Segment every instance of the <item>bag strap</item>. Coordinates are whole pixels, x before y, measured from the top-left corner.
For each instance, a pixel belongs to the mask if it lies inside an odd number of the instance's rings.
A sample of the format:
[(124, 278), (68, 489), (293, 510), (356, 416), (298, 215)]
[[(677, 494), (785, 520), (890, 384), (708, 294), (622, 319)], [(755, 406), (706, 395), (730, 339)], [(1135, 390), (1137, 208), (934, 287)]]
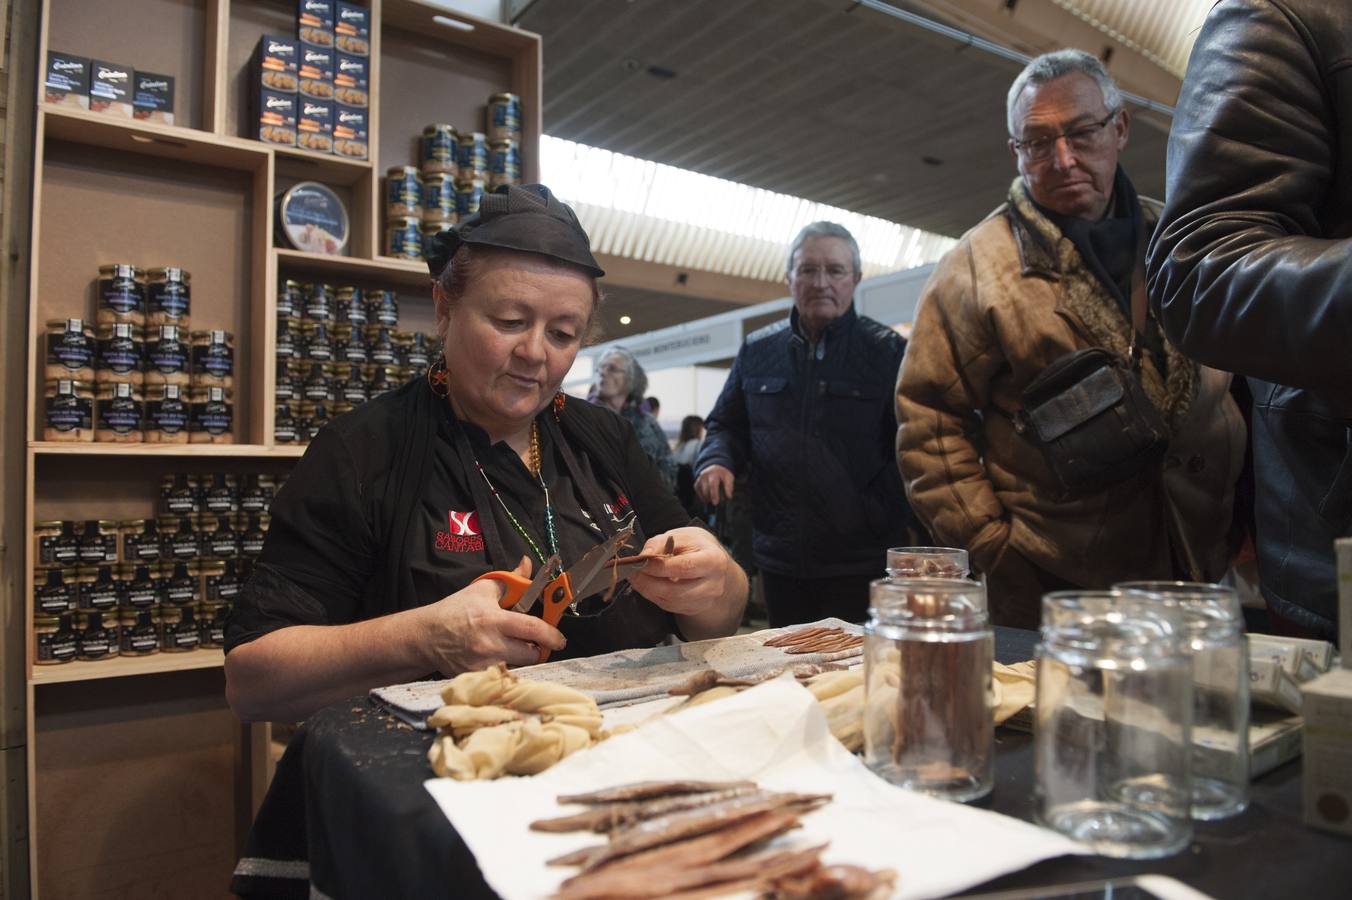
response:
[(1135, 251), (1135, 262), (1131, 282), (1131, 322), (1133, 330), (1129, 351), (1129, 360), (1133, 371), (1139, 375), (1142, 353), (1142, 344), (1147, 322), (1148, 306), (1144, 265), (1144, 257), (1146, 249), (1146, 240), (1143, 216), (1138, 217), (1137, 241)]

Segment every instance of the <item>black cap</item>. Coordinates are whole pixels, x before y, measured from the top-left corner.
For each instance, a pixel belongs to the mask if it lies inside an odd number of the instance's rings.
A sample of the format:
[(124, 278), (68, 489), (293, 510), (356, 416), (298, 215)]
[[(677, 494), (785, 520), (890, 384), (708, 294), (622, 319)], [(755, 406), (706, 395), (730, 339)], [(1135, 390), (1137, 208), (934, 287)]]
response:
[(493, 192), (482, 195), (479, 211), (453, 228), (430, 237), (426, 253), (429, 270), (433, 278), (438, 278), (462, 244), (480, 245), (540, 254), (582, 268), (597, 278), (605, 275), (592, 254), (589, 239), (571, 208), (556, 198), (546, 186), (539, 184), (498, 186)]

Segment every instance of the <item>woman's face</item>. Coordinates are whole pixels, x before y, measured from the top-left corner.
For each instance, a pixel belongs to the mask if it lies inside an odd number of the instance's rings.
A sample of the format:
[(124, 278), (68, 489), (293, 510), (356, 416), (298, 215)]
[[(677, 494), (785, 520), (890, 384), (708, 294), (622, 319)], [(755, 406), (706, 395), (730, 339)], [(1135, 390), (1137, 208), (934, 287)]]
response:
[(502, 440), (527, 427), (534, 416), (549, 404), (574, 360), (583, 338), (593, 306), (593, 285), (587, 275), (528, 256), (497, 254), (484, 258), (459, 302), (448, 308), (439, 304), (438, 325), (445, 333), (444, 349), (450, 398), (456, 413), (485, 429), (494, 440)]
[(624, 358), (617, 354), (608, 354), (601, 359), (597, 370), (598, 382), (598, 397), (603, 400), (611, 401), (626, 398), (630, 389), (630, 383), (628, 367)]

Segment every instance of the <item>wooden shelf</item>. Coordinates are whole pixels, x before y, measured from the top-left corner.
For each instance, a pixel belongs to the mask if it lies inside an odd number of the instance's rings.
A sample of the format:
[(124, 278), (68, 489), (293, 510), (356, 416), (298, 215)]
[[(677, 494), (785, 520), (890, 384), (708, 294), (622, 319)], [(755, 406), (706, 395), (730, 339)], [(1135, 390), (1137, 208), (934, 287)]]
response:
[(383, 280), (394, 286), (428, 289), (430, 280), (427, 267), (425, 262), (380, 257), (369, 259), (353, 257), (331, 256), (281, 248), (277, 248), (278, 268), (284, 272), (296, 271), (312, 273), (331, 278), (359, 278)]
[(372, 173), (372, 164), (366, 160), (356, 160), (334, 155), (327, 155), (297, 148), (283, 147), (273, 147), (279, 169), (282, 173), (307, 180), (316, 180), (331, 186), (349, 186), (357, 184)]
[(124, 657), (95, 661), (79, 661), (53, 666), (35, 666), (30, 681), (34, 685), (53, 684), (222, 667), (225, 653), (219, 649), (209, 648), (180, 653), (159, 653), (146, 656)]
[(59, 456), (123, 457), (129, 456), (186, 457), (205, 457), (292, 458), (300, 456), (303, 449), (287, 446), (269, 447), (257, 444), (167, 444), (71, 443), (34, 441), (28, 444), (36, 455)]
[(86, 111), (61, 108), (40, 104), (39, 128), (46, 138), (111, 149), (248, 172), (267, 172), (272, 151), (262, 143), (217, 135), (196, 129), (155, 124)]

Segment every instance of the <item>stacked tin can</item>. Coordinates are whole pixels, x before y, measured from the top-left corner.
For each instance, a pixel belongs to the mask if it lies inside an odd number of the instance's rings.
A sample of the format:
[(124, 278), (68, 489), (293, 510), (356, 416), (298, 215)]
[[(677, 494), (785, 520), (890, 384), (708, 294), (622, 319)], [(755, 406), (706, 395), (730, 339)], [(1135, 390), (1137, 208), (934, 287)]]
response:
[(233, 443), (233, 335), (224, 331), (190, 331), (191, 275), (179, 267), (144, 269), (125, 263), (100, 266), (94, 325), (82, 317), (48, 321), (44, 365), (45, 392), (43, 440), (124, 443)]
[(307, 443), (327, 422), (371, 398), (425, 374), (431, 357), (429, 336), (421, 332), (399, 331), (398, 295), (392, 290), (285, 281), (279, 286), (276, 355), (274, 439), (281, 444)]
[(163, 652), (179, 652), (223, 645), (225, 620), (261, 549), (268, 525), (268, 511), (278, 483), (270, 476), (217, 474), (208, 476), (166, 475), (162, 481), (158, 517), (132, 520), (40, 521), (34, 526), (34, 664), (43, 665)]
[(517, 95), (509, 93), (497, 93), (489, 98), (486, 113), (486, 120), (488, 147), (488, 185), (490, 190), (499, 186), (521, 183), (521, 164), (520, 147), (522, 124), (522, 111), (520, 99)]

